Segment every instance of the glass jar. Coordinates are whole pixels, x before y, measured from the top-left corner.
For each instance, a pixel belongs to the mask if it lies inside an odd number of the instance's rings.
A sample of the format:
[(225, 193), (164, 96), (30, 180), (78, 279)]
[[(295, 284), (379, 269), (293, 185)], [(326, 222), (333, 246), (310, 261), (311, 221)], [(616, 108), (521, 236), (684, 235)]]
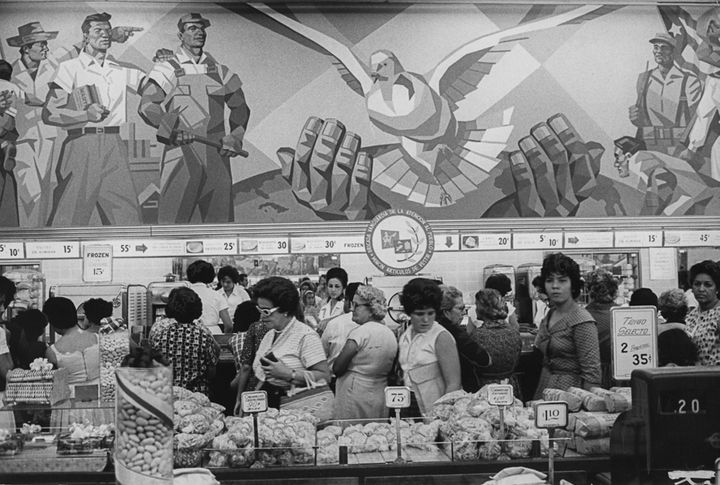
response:
[[(115, 399), (115, 370), (120, 366), (123, 359), (129, 352), (129, 331), (125, 328), (117, 328), (119, 329), (100, 332), (100, 395), (101, 401), (112, 403)], [(103, 330), (108, 327), (102, 327)]]

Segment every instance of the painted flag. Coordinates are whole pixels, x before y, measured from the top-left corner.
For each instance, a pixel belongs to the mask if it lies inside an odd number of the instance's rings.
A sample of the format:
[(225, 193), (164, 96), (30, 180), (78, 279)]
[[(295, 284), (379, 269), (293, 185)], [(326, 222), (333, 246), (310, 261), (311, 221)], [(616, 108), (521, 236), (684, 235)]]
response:
[(686, 10), (676, 5), (658, 5), (658, 10), (667, 32), (676, 39), (675, 60), (680, 68), (699, 74), (700, 70), (698, 66), (698, 57), (697, 52), (698, 48), (703, 42), (697, 31), (697, 23)]
[(395, 248), (400, 236), (398, 231), (393, 231), (381, 230), (382, 245), (382, 249)]
[(405, 239), (401, 240), (398, 240), (395, 246), (395, 253), (397, 254), (412, 253), (412, 243), (410, 239)]

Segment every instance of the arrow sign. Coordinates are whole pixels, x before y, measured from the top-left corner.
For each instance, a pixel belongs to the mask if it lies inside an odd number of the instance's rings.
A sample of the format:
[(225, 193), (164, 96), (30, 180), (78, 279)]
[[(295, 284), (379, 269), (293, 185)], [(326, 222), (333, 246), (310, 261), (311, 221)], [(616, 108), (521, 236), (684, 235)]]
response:
[(148, 248), (143, 244), (139, 245), (136, 245), (135, 248), (136, 251), (139, 251), (144, 253)]
[(579, 242), (579, 238), (575, 237), (569, 237), (567, 240), (567, 242), (573, 244), (577, 244)]

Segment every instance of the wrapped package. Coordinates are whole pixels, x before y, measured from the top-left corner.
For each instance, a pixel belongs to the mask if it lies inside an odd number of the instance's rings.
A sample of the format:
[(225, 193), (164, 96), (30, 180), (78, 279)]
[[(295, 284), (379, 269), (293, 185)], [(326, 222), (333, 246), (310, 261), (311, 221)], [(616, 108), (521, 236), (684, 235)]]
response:
[(588, 439), (593, 438), (602, 438), (610, 436), (610, 431), (619, 413), (589, 412), (574, 413), (574, 432), (577, 436)]
[(497, 441), (493, 440), (491, 441), (486, 441), (479, 444), (478, 451), (478, 458), (485, 460), (498, 460), (502, 453), (502, 449), (500, 443)]
[(582, 405), (585, 410), (592, 411), (603, 412), (607, 410), (604, 398), (601, 397), (589, 391), (576, 387), (569, 387), (568, 392), (578, 397), (582, 400)]
[(580, 410), (582, 406), (582, 399), (575, 395), (563, 390), (550, 388), (543, 389), (543, 399), (547, 401), (563, 401), (567, 402), (569, 412), (576, 412)]
[[(631, 388), (627, 387), (615, 387), (605, 391), (602, 395), (606, 403), (607, 412), (623, 412), (631, 409), (632, 403)], [(597, 388), (593, 388), (594, 392)]]
[[(560, 428), (555, 430), (554, 434), (554, 438), (563, 439), (562, 443), (568, 448), (572, 450), (576, 450), (575, 439), (575, 435), (574, 431), (567, 430)], [(562, 445), (560, 445), (560, 446), (562, 450)]]
[(576, 435), (575, 444), (577, 453), (588, 456), (599, 455), (609, 455), (610, 451), (610, 437), (603, 438), (587, 439)]
[(455, 434), (453, 441), (453, 450), (454, 454), (453, 459), (459, 461), (463, 461), (476, 460), (478, 457), (478, 443), (470, 433), (464, 432), (459, 432)]

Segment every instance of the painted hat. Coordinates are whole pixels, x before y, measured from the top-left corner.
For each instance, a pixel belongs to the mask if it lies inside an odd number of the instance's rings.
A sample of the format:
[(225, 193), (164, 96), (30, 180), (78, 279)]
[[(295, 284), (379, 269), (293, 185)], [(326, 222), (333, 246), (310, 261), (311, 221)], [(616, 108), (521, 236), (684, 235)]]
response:
[(189, 13), (182, 16), (179, 21), (178, 24), (179, 27), (186, 23), (199, 23), (206, 28), (210, 26), (210, 21), (202, 16), (201, 14), (197, 13)]
[(19, 35), (7, 39), (7, 43), (12, 47), (19, 47), (41, 41), (46, 41), (51, 40), (57, 37), (58, 33), (57, 31), (49, 32), (44, 31), (40, 23), (41, 22), (31, 22), (19, 27), (18, 28)]
[(675, 49), (676, 41), (674, 37), (667, 33), (661, 32), (654, 35), (649, 41), (651, 43), (664, 43), (669, 45)]

